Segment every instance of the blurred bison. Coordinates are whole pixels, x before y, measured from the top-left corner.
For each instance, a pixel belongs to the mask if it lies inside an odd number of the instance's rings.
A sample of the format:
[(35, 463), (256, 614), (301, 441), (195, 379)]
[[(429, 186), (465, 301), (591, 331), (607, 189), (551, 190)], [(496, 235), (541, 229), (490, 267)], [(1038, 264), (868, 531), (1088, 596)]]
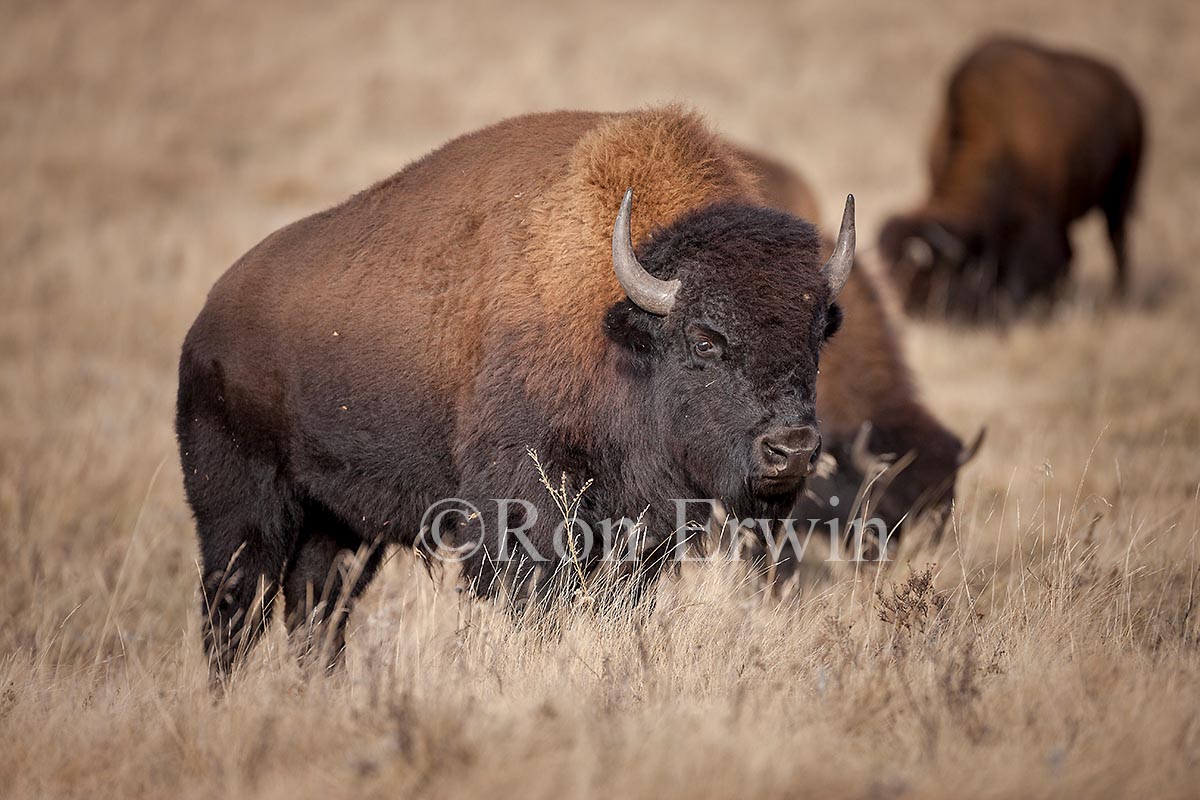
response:
[[(641, 516), (637, 567), (628, 584), (636, 601), (674, 555), (675, 498), (711, 497), (758, 515), (781, 517), (792, 507), (819, 453), (815, 400), (819, 349), (841, 319), (834, 302), (854, 262), (853, 208), (849, 199), (836, 249), (824, 264), (815, 227), (764, 203), (744, 163), (693, 115), (670, 109), (611, 115), (563, 112), (522, 117), (461, 137), (339, 206), (285, 227), (249, 251), (218, 281), (185, 340), (180, 363), (177, 428), (187, 495), (196, 519), (203, 565), (204, 639), (216, 675), (224, 674), (263, 630), (278, 592), (284, 593), (288, 628), (320, 633), (335, 657), (341, 647), (346, 608), (376, 572), (387, 544), (420, 545), (424, 513), (441, 498), (459, 498), (478, 509), (478, 517), (463, 517), (457, 543), (480, 544), (463, 566), (472, 589), (485, 594), (505, 585), (560, 586), (553, 516), (505, 518), (492, 499), (546, 497), (526, 450), (534, 447), (549, 471), (593, 480), (578, 508), (583, 522)], [(521, 558), (506, 572), (503, 553), (528, 554), (518, 532), (550, 563)], [(353, 568), (343, 565), (346, 551), (362, 553)], [(626, 187), (636, 190), (636, 214)]]
[[(857, 499), (863, 493), (859, 512), (882, 521), (893, 538), (916, 524), (929, 524), (935, 538), (940, 535), (951, 505), (958, 470), (979, 450), (982, 433), (967, 447), (922, 404), (903, 352), (901, 322), (884, 282), (868, 270), (855, 267), (838, 301), (844, 312), (844, 323), (823, 350), (817, 386), (817, 409), (824, 451), (834, 458), (833, 473), (814, 475), (794, 515), (799, 520), (837, 520), (839, 531), (846, 531)], [(819, 223), (819, 213), (813, 192), (795, 170), (766, 155), (744, 150), (740, 153), (759, 180), (768, 204)], [(783, 564), (791, 563), (787, 552)]]
[(920, 209), (891, 219), (881, 231), (880, 247), (910, 310), (971, 318), (1020, 308), (1035, 299), (1054, 299), (1070, 269), (1069, 224), (1095, 207), (1103, 210), (1115, 258), (1117, 293), (1124, 293), (1128, 283), (1126, 230), (1143, 154), (1143, 116), (1135, 92), (1115, 69), (1095, 59), (1011, 39), (992, 39), (972, 50), (952, 74), (932, 143), (930, 158), (931, 194)]

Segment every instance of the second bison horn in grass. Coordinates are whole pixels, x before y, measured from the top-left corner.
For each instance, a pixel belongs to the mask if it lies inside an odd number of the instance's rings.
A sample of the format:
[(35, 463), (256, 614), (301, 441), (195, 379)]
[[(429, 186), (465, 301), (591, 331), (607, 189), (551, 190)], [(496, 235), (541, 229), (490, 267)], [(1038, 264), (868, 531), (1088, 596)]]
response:
[(680, 280), (661, 280), (650, 274), (638, 261), (634, 252), (631, 234), (632, 187), (625, 194), (615, 224), (612, 237), (612, 257), (615, 274), (621, 286), (631, 301), (647, 312), (661, 316), (666, 315), (674, 305), (681, 284)]

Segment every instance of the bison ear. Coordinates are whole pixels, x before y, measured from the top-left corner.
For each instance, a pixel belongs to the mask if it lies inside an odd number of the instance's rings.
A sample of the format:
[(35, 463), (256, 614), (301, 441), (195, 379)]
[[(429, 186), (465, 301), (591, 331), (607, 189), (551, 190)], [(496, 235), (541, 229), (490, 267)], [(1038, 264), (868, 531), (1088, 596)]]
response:
[(841, 306), (836, 302), (829, 305), (826, 315), (826, 323), (823, 338), (827, 341), (833, 337), (842, 326), (844, 316)]
[(634, 353), (643, 354), (650, 352), (653, 341), (653, 322), (651, 316), (629, 300), (621, 300), (609, 308), (604, 320), (604, 332), (609, 339)]

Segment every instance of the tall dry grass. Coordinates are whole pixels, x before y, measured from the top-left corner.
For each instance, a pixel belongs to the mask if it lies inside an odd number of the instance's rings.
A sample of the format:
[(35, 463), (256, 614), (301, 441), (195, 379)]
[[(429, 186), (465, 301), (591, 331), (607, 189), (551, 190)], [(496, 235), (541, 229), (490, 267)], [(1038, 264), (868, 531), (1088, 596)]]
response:
[[(7, 797), (523, 795), (1192, 796), (1200, 774), (1200, 558), (1200, 355), (1194, 258), (1200, 170), (1199, 6), (1016, 2), (986, 11), (948, 2), (919, 9), (869, 0), (865, 3), (647, 4), (395, 6), (370, 1), (325, 5), (5, 3), (0, 10), (0, 795)], [(662, 587), (655, 614), (643, 622), (567, 613), (550, 626), (519, 625), (489, 606), (468, 602), (405, 555), (393, 557), (357, 612), (342, 673), (304, 681), (275, 629), (224, 700), (211, 695), (199, 645), (194, 538), (182, 494), (170, 426), (177, 347), (213, 280), (232, 260), (276, 226), (339, 200), (455, 134), (511, 114), (554, 107), (621, 108), (677, 98), (692, 102), (732, 136), (790, 159), (811, 177), (831, 211), (845, 190), (858, 195), (864, 238), (921, 191), (921, 151), (941, 75), (972, 36), (999, 26), (1091, 48), (1119, 62), (1144, 93), (1151, 123), (1150, 163), (1134, 235), (1135, 300), (1120, 309), (1106, 305), (1107, 255), (1094, 220), (1079, 229), (1076, 295), (1050, 318), (999, 332), (914, 326), (908, 346), (931, 406), (960, 433), (989, 424), (988, 446), (962, 477), (951, 533), (939, 546), (910, 540), (884, 572), (816, 562), (782, 603), (763, 600), (738, 564), (696, 564)]]

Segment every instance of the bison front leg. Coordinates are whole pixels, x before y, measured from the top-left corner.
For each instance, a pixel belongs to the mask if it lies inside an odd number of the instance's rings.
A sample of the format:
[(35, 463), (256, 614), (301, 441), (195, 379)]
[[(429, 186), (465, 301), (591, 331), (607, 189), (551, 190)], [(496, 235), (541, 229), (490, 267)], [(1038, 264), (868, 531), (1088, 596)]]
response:
[(616, 533), (605, 543), (601, 555), (603, 561), (592, 584), (591, 596), (603, 606), (618, 612), (635, 612), (642, 615), (651, 614), (655, 607), (656, 589), (664, 574), (678, 568), (680, 560), (702, 552), (695, 547), (709, 531), (704, 514), (711, 512), (712, 506), (701, 502), (704, 513), (683, 523), (679, 504), (647, 506), (635, 520), (623, 515), (613, 529)]
[(515, 613), (523, 613), (532, 599), (545, 597), (547, 580), (555, 560), (555, 549), (545, 523), (546, 509), (536, 503), (535, 485), (516, 488), (509, 487), (505, 497), (491, 497), (473, 492), (463, 492), (462, 507), (449, 530), (443, 529), (438, 536), (442, 544), (449, 543), (461, 564), (463, 579), (470, 591), (479, 597), (504, 599)]
[(624, 600), (628, 610), (636, 610), (646, 614), (653, 613), (656, 603), (655, 599), (658, 583), (666, 570), (677, 563), (680, 556), (677, 544), (674, 540), (668, 539), (646, 549), (631, 566), (627, 591), (619, 594), (617, 599)]
[[(588, 572), (588, 553), (577, 551), (575, 560), (571, 560), (571, 538), (565, 534), (564, 506), (573, 518), (587, 495), (577, 496), (586, 478), (567, 476), (564, 483), (561, 470), (536, 460), (529, 451), (523, 450), (490, 460), (465, 474), (458, 490), (457, 507), (442, 517), (440, 530), (423, 532), (429, 541), (451, 551), (462, 566), (462, 577), (469, 590), (478, 596), (502, 598), (516, 615), (523, 614), (532, 604), (542, 608), (563, 597), (570, 597), (577, 587), (579, 576)], [(582, 540), (574, 541), (583, 550)], [(556, 495), (565, 491), (565, 499)]]

